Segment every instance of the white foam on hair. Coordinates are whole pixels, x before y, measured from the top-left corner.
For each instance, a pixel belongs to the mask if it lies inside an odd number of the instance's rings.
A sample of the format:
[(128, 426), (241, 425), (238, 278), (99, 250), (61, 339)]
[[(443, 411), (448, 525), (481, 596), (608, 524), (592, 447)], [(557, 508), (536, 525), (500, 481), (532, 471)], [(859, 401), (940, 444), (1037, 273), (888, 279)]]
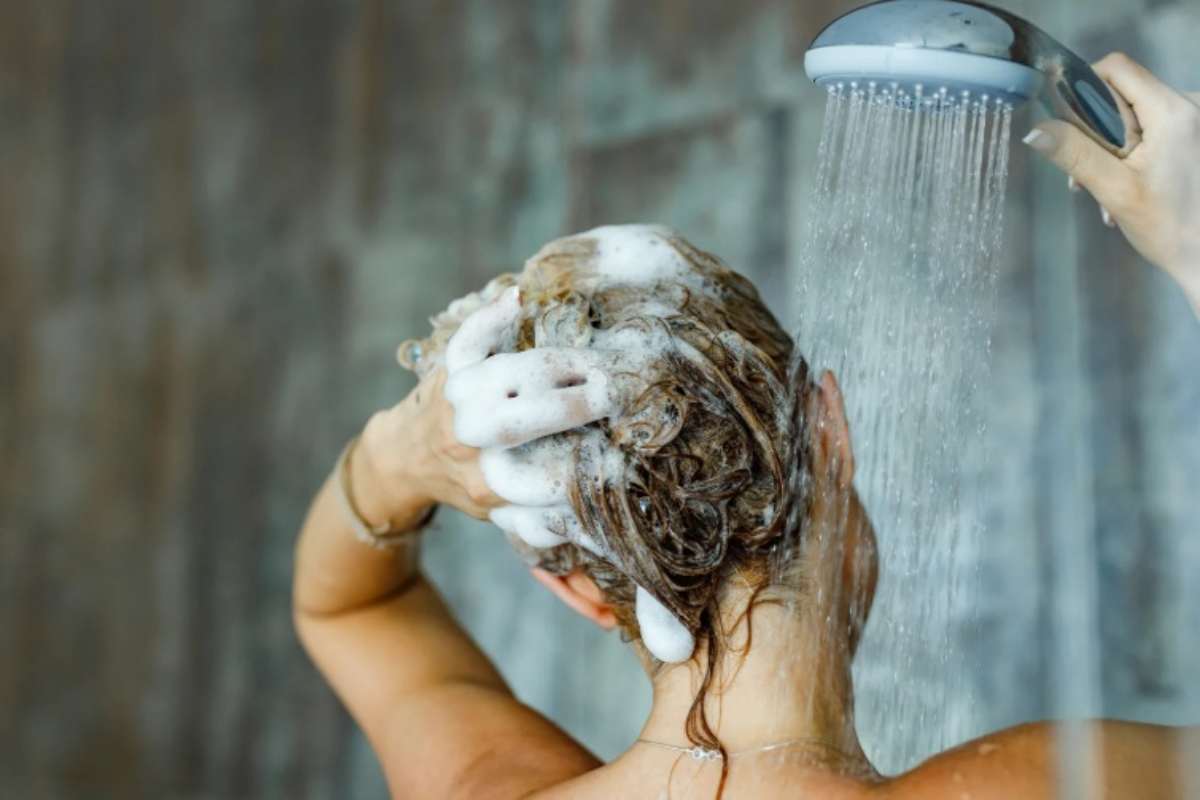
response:
[(662, 357), (664, 353), (673, 347), (672, 338), (666, 329), (658, 325), (647, 327), (631, 325), (625, 325), (595, 332), (591, 347), (597, 350), (614, 354), (615, 358), (609, 360), (609, 366), (614, 371), (634, 372), (643, 370)]
[(579, 472), (590, 476), (598, 486), (606, 483), (610, 485), (621, 485), (625, 482), (628, 463), (626, 456), (619, 448), (610, 444), (604, 434), (597, 430), (589, 430), (582, 437), (574, 454), (574, 459), (579, 467)]
[(694, 637), (675, 615), (645, 589), (639, 585), (636, 592), (636, 614), (643, 644), (654, 657), (666, 663), (679, 663), (688, 660), (693, 654), (695, 647)]
[(577, 236), (595, 241), (596, 251), (592, 264), (596, 271), (614, 283), (633, 284), (646, 284), (671, 280), (686, 280), (692, 272), (688, 263), (668, 242), (675, 234), (668, 228), (657, 225), (614, 225), (594, 228)]
[(651, 224), (602, 226), (550, 242), (528, 260), (527, 268), (546, 257), (568, 255), (579, 269), (575, 277), (577, 285), (600, 289), (621, 285), (648, 286), (665, 282), (673, 282), (687, 287), (693, 291), (709, 292), (714, 291), (676, 248), (675, 241), (681, 241), (681, 237), (669, 227)]
[[(567, 305), (534, 310), (534, 349), (512, 353), (524, 314), (516, 294), (505, 295), (495, 281), (482, 291), (454, 302), (434, 323), (459, 323), (446, 346), (445, 363), (449, 372), (444, 394), (455, 410), (455, 434), (461, 443), (484, 449), (480, 462), (486, 484), (510, 504), (490, 511), (490, 519), (510, 536), (541, 550), (571, 542), (622, 569), (604, 543), (587, 534), (568, 503), (568, 486), (579, 458), (581, 470), (612, 486), (624, 485), (628, 464), (625, 454), (594, 426), (569, 439), (550, 436), (620, 414), (644, 388), (648, 370), (678, 343), (661, 324), (624, 324), (619, 320), (602, 328), (593, 328), (584, 308)], [(677, 237), (670, 229), (653, 225), (604, 226), (547, 245), (531, 262), (567, 251), (580, 259), (576, 281), (581, 289), (596, 290), (620, 285), (643, 286), (675, 282), (694, 292), (712, 291), (671, 241)], [(694, 639), (686, 626), (644, 588), (637, 586), (636, 612), (645, 647), (658, 659), (669, 664), (688, 660), (694, 651)], [(646, 292), (646, 298), (623, 307), (621, 320), (642, 317), (665, 319), (680, 312), (668, 294)]]

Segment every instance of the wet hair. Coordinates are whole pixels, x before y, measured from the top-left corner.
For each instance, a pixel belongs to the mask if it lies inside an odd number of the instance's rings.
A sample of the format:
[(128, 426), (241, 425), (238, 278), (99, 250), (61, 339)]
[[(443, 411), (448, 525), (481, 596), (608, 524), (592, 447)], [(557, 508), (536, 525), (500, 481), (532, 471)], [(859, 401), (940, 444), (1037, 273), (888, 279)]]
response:
[[(704, 653), (703, 678), (687, 718), (685, 734), (692, 744), (725, 753), (705, 713), (705, 700), (728, 647), (729, 630), (721, 612), (722, 589), (736, 576), (755, 591), (744, 613), (749, 614), (762, 589), (782, 581), (797, 552), (811, 494), (803, 410), (809, 385), (808, 366), (751, 283), (712, 255), (671, 234), (666, 241), (687, 264), (687, 280), (661, 280), (647, 286), (590, 280), (588, 265), (596, 250), (584, 234), (552, 242), (536, 255), (522, 276), (503, 276), (494, 283), (500, 288), (519, 282), (527, 315), (517, 336), (517, 350), (534, 347), (535, 331), (585, 324), (597, 332), (633, 327), (668, 343), (639, 374), (615, 375), (628, 402), (611, 418), (591, 423), (625, 462), (617, 478), (608, 465), (577, 455), (568, 498), (585, 532), (601, 545), (607, 557), (571, 543), (539, 551), (509, 537), (528, 562), (562, 576), (580, 567), (602, 590), (628, 640), (640, 638), (634, 600), (638, 585), (646, 589), (687, 627)], [(435, 335), (422, 346), (437, 349), (458, 322), (449, 316), (435, 323)], [(557, 435), (582, 443), (583, 431)], [(721, 787), (727, 775), (727, 759), (722, 759)]]

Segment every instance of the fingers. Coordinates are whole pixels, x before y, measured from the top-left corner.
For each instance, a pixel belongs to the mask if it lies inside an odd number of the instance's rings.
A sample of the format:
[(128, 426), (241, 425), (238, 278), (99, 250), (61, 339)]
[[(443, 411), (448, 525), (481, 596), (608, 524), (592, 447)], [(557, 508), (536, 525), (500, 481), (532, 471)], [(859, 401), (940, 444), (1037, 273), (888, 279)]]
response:
[(1141, 65), (1122, 52), (1113, 52), (1092, 65), (1097, 74), (1119, 92), (1134, 110), (1143, 126), (1156, 124), (1169, 109), (1178, 94)]
[(447, 371), (452, 374), (469, 366), (483, 361), (493, 354), (515, 347), (516, 327), (522, 305), (518, 287), (511, 287), (494, 300), (467, 317), (447, 343), (445, 357)]
[(606, 371), (613, 361), (613, 355), (609, 352), (576, 348), (540, 347), (516, 353), (501, 353), (480, 363), (469, 366), (450, 376), (446, 386), (447, 397), (454, 401), (452, 396), (482, 390), (531, 395), (558, 389), (567, 389), (587, 385), (593, 373)]
[(503, 400), (499, 406), (493, 408), (486, 402), (465, 406), (466, 412), (460, 418), (456, 413), (455, 432), (461, 442), (480, 448), (515, 446), (535, 439), (575, 428), (610, 415), (612, 410), (607, 389), (603, 384), (603, 376), (599, 376), (586, 386), (558, 390), (535, 397), (521, 397)]
[(523, 541), (531, 547), (542, 549), (553, 547), (570, 542), (583, 547), (600, 557), (606, 557), (602, 546), (586, 533), (578, 519), (569, 505), (563, 504), (549, 507), (532, 507), (509, 505), (493, 509), (488, 518), (506, 533)]
[[(1116, 227), (1116, 223), (1111, 213), (1102, 204), (1099, 208), (1103, 224), (1108, 227)], [(1078, 193), (1084, 189), (1073, 176), (1068, 176), (1067, 181), (1067, 188), (1072, 193)]]
[[(566, 535), (566, 518), (560, 509), (553, 509), (507, 505), (494, 509), (490, 514), (491, 521), (507, 533), (520, 539), (533, 548), (548, 548), (567, 543), (569, 540)], [(565, 511), (574, 518), (568, 507)]]
[(1056, 119), (1040, 122), (1024, 139), (1024, 143), (1048, 159), (1091, 193), (1099, 203), (1119, 215), (1134, 202), (1137, 191), (1136, 175), (1121, 159), (1110, 153), (1071, 124)]
[(459, 481), (465, 493), (467, 502), (463, 504), (455, 503), (457, 507), (474, 517), (480, 519), (488, 519), (490, 511), (507, 503), (507, 499), (496, 493), (480, 469), (469, 470)]
[(568, 487), (573, 471), (572, 443), (556, 439), (541, 439), (510, 449), (490, 448), (483, 451), (480, 457), (480, 466), (485, 480), (495, 493), (510, 503), (526, 506), (547, 506), (565, 504), (568, 499)]
[(616, 407), (609, 380), (603, 368), (606, 356), (595, 351), (552, 348), (538, 348), (518, 353), (500, 354), (450, 375), (444, 394), (455, 410), (454, 431), (460, 442), (475, 447), (511, 447), (545, 436), (578, 427), (610, 415)]

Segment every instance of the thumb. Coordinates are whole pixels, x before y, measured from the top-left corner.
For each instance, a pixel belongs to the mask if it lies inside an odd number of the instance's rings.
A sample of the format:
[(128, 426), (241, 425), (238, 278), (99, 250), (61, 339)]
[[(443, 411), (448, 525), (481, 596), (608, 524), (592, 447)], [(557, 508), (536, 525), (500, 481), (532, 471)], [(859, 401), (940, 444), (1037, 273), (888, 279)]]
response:
[(1120, 158), (1107, 151), (1072, 124), (1058, 120), (1046, 120), (1036, 125), (1022, 141), (1045, 157), (1090, 192), (1100, 204), (1116, 213), (1128, 206), (1134, 187), (1134, 173)]

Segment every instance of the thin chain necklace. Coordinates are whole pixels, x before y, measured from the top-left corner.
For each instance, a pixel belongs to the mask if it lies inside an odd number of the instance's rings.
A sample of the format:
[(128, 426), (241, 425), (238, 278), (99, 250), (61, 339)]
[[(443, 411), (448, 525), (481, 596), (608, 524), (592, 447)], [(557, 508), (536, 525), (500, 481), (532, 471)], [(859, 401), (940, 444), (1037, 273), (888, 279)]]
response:
[[(820, 740), (805, 738), (792, 738), (728, 754), (729, 759), (784, 749), (788, 749), (802, 746), (822, 753), (814, 761), (818, 763), (839, 762), (852, 765), (857, 759), (834, 746)], [(697, 762), (721, 761), (723, 757), (720, 751), (697, 746), (687, 747), (640, 738), (636, 742), (654, 746), (687, 755)], [(866, 770), (866, 768), (855, 765), (855, 769)], [(818, 756), (810, 751), (809, 755)], [(823, 757), (826, 761), (819, 760)]]

